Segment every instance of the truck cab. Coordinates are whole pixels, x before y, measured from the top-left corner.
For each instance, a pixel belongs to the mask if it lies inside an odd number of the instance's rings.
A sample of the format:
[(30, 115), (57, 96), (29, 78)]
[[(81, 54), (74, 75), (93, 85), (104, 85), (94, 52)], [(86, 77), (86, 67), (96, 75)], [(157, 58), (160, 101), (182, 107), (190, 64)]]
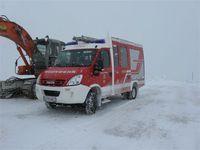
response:
[(134, 43), (112, 37), (107, 39), (98, 39), (82, 36), (80, 37), (74, 37), (72, 42), (67, 43), (65, 49), (58, 53), (58, 57), (56, 58), (54, 66), (49, 68), (41, 73), (37, 80), (36, 89), (36, 94), (38, 98), (44, 100), (48, 108), (54, 108), (58, 105), (65, 105), (79, 104), (83, 105), (87, 114), (91, 114), (95, 113), (96, 109), (101, 106), (103, 100), (111, 96), (121, 94), (127, 99), (135, 99), (137, 95), (138, 89), (144, 85), (144, 64), (143, 49), (141, 45), (137, 45)]

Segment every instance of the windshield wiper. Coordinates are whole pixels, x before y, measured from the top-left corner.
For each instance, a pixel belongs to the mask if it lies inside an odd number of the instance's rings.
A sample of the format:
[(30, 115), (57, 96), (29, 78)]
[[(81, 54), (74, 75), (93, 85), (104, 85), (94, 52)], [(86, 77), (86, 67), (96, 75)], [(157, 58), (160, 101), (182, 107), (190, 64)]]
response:
[(85, 66), (83, 64), (79, 64), (79, 63), (72, 62), (72, 63), (66, 65), (66, 66), (71, 67), (78, 67)]
[(74, 63), (69, 63), (67, 64), (55, 64), (55, 67), (84, 67), (85, 65), (84, 64)]
[(65, 67), (65, 65), (61, 64), (55, 64), (55, 67)]

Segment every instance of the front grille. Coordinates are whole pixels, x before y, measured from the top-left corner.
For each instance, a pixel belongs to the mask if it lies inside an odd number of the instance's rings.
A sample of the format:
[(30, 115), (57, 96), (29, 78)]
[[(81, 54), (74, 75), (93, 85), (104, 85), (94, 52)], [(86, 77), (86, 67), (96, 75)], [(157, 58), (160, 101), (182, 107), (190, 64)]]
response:
[(60, 93), (59, 91), (56, 91), (44, 90), (44, 94), (47, 96), (53, 96), (57, 97), (61, 94)]
[(63, 86), (65, 82), (65, 80), (48, 80), (42, 79), (41, 81), (41, 85), (50, 86)]

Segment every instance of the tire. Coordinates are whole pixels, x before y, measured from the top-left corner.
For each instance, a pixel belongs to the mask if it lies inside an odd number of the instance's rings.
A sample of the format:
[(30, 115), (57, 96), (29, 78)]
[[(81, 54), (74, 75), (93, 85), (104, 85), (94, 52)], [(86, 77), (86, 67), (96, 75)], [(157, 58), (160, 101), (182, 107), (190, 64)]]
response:
[(138, 90), (137, 86), (133, 86), (132, 91), (128, 92), (127, 93), (127, 99), (131, 100), (136, 99), (138, 91)]
[(49, 109), (55, 109), (56, 108), (56, 104), (55, 103), (45, 102), (46, 107)]
[(96, 112), (97, 106), (97, 93), (96, 92), (91, 90), (88, 94), (85, 101), (84, 105), (85, 113), (89, 115), (94, 114)]

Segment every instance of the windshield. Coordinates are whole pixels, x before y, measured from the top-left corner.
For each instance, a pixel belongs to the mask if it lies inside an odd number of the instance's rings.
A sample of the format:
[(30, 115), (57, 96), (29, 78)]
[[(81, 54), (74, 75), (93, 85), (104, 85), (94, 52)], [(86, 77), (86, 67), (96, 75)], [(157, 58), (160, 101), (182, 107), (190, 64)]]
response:
[(55, 62), (55, 66), (60, 67), (83, 67), (90, 66), (96, 53), (96, 50), (94, 49), (88, 49), (90, 50), (86, 49), (79, 49), (77, 50), (68, 50), (59, 52), (58, 56)]
[(37, 44), (37, 48), (44, 56), (46, 52), (46, 45), (41, 44)]

